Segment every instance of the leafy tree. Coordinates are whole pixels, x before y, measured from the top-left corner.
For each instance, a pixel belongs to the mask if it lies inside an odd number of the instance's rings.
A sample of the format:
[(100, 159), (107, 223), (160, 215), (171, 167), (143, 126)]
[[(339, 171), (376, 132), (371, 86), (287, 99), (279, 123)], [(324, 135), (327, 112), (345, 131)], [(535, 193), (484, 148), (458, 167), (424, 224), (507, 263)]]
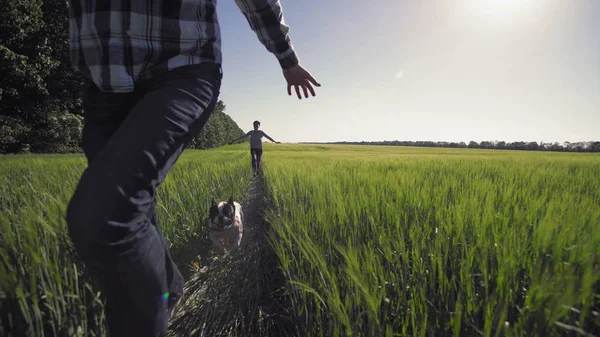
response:
[[(44, 49), (36, 37), (43, 24), (42, 19), (41, 0), (0, 0), (0, 25), (0, 79), (0, 122), (2, 126), (0, 130), (0, 151), (18, 152), (25, 148), (24, 143), (31, 129), (30, 121), (35, 118), (38, 113), (34, 99), (44, 94), (44, 90), (41, 78), (45, 69), (39, 65), (45, 61)], [(31, 98), (26, 102), (25, 97)]]
[(3, 125), (0, 131), (0, 152), (20, 152), (30, 150), (34, 152), (62, 152), (76, 150), (78, 141), (81, 133), (81, 124), (79, 119), (71, 114), (81, 102), (78, 97), (80, 78), (69, 68), (68, 57), (68, 22), (66, 1), (48, 0), (19, 0), (13, 1), (1, 0), (0, 5), (3, 9), (0, 15), (0, 76), (3, 80), (0, 84), (0, 121)]
[[(66, 0), (0, 0), (0, 79), (0, 153), (39, 152), (66, 152), (81, 151), (79, 146), (82, 128), (82, 77), (71, 68), (69, 57), (69, 36), (68, 5)], [(224, 114), (224, 105), (221, 101), (206, 128), (194, 141), (194, 148), (209, 148), (223, 144), (239, 135), (239, 127), (230, 117)]]
[(226, 106), (220, 99), (216, 105), (214, 110), (206, 124), (197, 136), (192, 141), (189, 145), (190, 148), (199, 149), (207, 149), (225, 145), (244, 134), (243, 130), (227, 115), (225, 113)]
[(489, 149), (493, 148), (493, 146), (492, 142), (488, 141), (483, 141), (481, 142), (480, 142), (479, 146), (480, 148)]
[(539, 149), (539, 146), (537, 142), (533, 141), (534, 142), (528, 142), (525, 146), (526, 149), (528, 150), (532, 150), (534, 151)]

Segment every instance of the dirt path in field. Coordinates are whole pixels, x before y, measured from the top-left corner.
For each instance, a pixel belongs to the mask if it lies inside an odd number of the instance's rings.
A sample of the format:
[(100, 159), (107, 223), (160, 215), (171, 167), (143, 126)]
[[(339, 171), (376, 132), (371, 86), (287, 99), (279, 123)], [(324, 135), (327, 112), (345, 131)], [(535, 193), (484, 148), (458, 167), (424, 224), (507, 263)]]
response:
[[(250, 184), (245, 198), (240, 202), (244, 212), (244, 233), (241, 248), (230, 256), (218, 256), (214, 254), (209, 258), (202, 258), (207, 264), (186, 278), (185, 297), (180, 305), (180, 308), (171, 322), (169, 336), (187, 337), (200, 336), (291, 336), (298, 335), (289, 312), (290, 305), (280, 293), (285, 280), (282, 274), (277, 267), (277, 257), (268, 242), (267, 236), (270, 226), (264, 219), (265, 202), (264, 197), (264, 184), (261, 177), (254, 177)], [(207, 256), (210, 242), (207, 238), (198, 243), (201, 248), (198, 253)]]

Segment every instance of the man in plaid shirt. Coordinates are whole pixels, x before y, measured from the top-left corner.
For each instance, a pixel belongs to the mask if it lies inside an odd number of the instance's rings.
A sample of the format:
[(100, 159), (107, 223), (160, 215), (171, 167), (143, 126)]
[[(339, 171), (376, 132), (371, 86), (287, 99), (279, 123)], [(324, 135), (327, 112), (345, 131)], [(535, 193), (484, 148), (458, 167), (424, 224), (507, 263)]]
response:
[[(169, 318), (182, 295), (184, 280), (170, 256), (167, 244), (158, 225), (155, 212), (156, 190), (187, 144), (204, 126), (218, 99), (222, 76), (221, 36), (216, 13), (216, 0), (94, 0), (69, 0), (71, 63), (89, 81), (84, 91), (84, 123), (82, 146), (88, 162), (67, 209), (68, 229), (75, 248), (107, 299), (106, 316), (110, 336), (144, 337), (165, 336)], [(288, 34), (279, 0), (235, 0), (259, 40), (277, 59), (287, 82), (288, 96), (294, 86), (298, 98), (315, 96), (313, 86), (321, 86), (300, 64)]]

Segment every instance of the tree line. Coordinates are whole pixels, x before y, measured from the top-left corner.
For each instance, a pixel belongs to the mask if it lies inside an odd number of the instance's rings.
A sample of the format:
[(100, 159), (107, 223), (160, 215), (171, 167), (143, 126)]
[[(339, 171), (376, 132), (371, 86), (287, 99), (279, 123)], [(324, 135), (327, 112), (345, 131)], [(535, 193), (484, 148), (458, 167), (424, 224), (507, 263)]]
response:
[(561, 143), (555, 142), (551, 143), (537, 142), (529, 142), (519, 141), (515, 142), (495, 141), (482, 141), (479, 143), (471, 140), (468, 144), (464, 142), (426, 141), (396, 141), (372, 141), (350, 142), (345, 141), (337, 142), (329, 142), (325, 144), (371, 145), (404, 146), (429, 147), (460, 148), (498, 149), (499, 150), (518, 150), (541, 151), (572, 152), (600, 152), (600, 141), (574, 142), (567, 142)]
[[(79, 152), (83, 122), (82, 96), (83, 80), (79, 74), (72, 70), (68, 56), (69, 35), (68, 9), (66, 0), (0, 0), (0, 153), (56, 153)], [(225, 112), (225, 104), (220, 100), (203, 131), (190, 143), (189, 148), (205, 149), (223, 145), (243, 134), (242, 130)]]

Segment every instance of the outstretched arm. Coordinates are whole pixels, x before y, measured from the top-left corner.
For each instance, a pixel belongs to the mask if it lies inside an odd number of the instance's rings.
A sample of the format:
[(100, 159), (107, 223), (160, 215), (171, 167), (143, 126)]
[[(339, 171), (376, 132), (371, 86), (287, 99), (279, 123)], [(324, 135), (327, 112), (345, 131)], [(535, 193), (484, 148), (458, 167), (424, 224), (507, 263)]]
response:
[(302, 99), (299, 88), (302, 87), (305, 97), (308, 98), (308, 91), (315, 97), (315, 93), (312, 85), (321, 86), (312, 75), (299, 64), (299, 60), (289, 36), (289, 28), (284, 21), (282, 6), (279, 0), (235, 0), (237, 5), (246, 18), (251, 28), (256, 34), (259, 40), (266, 48), (270, 52), (276, 56), (283, 71), (283, 74), (287, 82), (287, 90), (289, 95), (293, 94), (290, 87), (294, 86), (299, 99)]
[(275, 143), (279, 144), (280, 143), (274, 140), (263, 131), (263, 135), (272, 142)]
[(250, 132), (249, 132), (245, 134), (240, 137), (235, 139), (230, 142), (230, 144), (231, 144), (245, 138), (249, 136)]

